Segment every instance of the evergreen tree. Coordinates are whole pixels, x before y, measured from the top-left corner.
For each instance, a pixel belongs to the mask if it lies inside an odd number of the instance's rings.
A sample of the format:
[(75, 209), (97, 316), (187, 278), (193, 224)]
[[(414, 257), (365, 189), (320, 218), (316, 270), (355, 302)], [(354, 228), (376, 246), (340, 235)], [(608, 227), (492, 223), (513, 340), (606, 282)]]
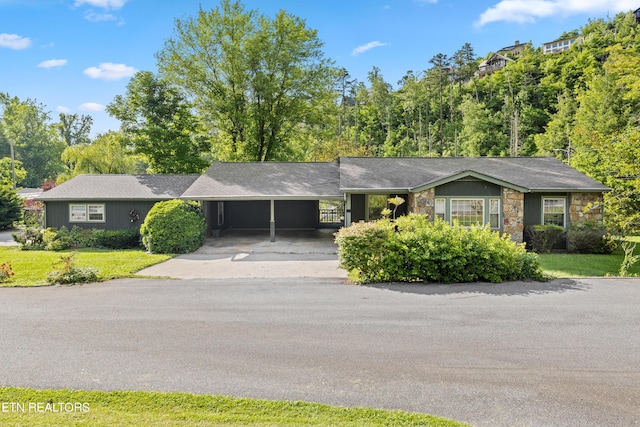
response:
[(15, 222), (22, 220), (22, 200), (14, 189), (6, 185), (0, 185), (0, 229), (4, 229), (11, 228)]

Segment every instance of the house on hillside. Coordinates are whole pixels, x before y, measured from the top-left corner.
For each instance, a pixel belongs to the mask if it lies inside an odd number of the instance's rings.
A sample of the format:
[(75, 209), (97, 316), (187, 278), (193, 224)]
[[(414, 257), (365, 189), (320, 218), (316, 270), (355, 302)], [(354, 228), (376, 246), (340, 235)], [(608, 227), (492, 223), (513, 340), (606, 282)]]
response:
[(494, 53), (486, 60), (481, 63), (480, 64), (476, 73), (476, 76), (479, 78), (492, 74), (497, 71), (505, 67), (508, 63), (513, 61), (512, 59), (504, 56), (498, 53)]
[(514, 57), (518, 57), (522, 52), (530, 43), (521, 43), (517, 39), (513, 45), (504, 47), (498, 50), (497, 53), (504, 56), (508, 55), (513, 58)]
[[(304, 230), (345, 225), (379, 218), (389, 198), (397, 195), (407, 200), (395, 214), (415, 213), (449, 221), (458, 221), (461, 225), (489, 224), (494, 230), (509, 234), (514, 241), (524, 242), (526, 226), (538, 224), (555, 224), (566, 228), (588, 222), (601, 223), (603, 219), (603, 195), (607, 187), (554, 158), (534, 157), (375, 158), (343, 157), (337, 162), (297, 163), (263, 162), (238, 163), (216, 162), (202, 175), (80, 175), (43, 194), (40, 199), (45, 205), (46, 227), (74, 227), (113, 229), (134, 229), (139, 227), (155, 202), (177, 198), (200, 201), (206, 217), (208, 235), (216, 235), (229, 229), (257, 229), (268, 230), (273, 241), (277, 230)], [(327, 219), (321, 212), (327, 202), (344, 208), (340, 214)]]
[(640, 7), (633, 12), (635, 17), (635, 20), (637, 24), (640, 24)]
[(572, 45), (581, 40), (581, 37), (576, 36), (576, 37), (561, 39), (550, 42), (544, 43), (543, 48), (543, 54), (554, 54), (563, 52), (571, 48)]

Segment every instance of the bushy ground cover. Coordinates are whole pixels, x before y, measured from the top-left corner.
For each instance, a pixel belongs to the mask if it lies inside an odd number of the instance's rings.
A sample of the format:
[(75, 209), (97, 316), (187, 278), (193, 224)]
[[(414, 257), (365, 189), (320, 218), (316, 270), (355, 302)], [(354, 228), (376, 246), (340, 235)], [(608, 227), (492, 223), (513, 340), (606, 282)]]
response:
[(21, 250), (42, 250), (61, 251), (70, 249), (87, 248), (116, 249), (133, 249), (142, 248), (141, 235), (137, 229), (112, 230), (94, 229), (86, 229), (75, 226), (70, 230), (63, 226), (59, 229), (53, 228), (28, 227), (12, 234), (13, 238), (20, 246)]
[(439, 220), (432, 222), (422, 215), (406, 215), (391, 221), (384, 219), (367, 223), (361, 222), (339, 230), (336, 234), (341, 267), (349, 271), (351, 280), (358, 283), (381, 282), (437, 282), (444, 283), (484, 281), (493, 282), (527, 279), (543, 279), (536, 254), (527, 252), (522, 244), (517, 244), (487, 227), (464, 227)]

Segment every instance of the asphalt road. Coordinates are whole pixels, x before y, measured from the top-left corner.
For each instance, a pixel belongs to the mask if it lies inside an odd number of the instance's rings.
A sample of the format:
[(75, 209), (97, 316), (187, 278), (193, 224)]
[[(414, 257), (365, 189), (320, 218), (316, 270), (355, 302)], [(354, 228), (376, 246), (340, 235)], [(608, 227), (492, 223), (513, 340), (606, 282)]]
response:
[(279, 279), (171, 280), (128, 279), (81, 286), (0, 289), (0, 385), (45, 388), (160, 390), (313, 401), (339, 405), (405, 409), (452, 418), (479, 426), (640, 426), (640, 279), (594, 279), (502, 284), (353, 286), (338, 279)]

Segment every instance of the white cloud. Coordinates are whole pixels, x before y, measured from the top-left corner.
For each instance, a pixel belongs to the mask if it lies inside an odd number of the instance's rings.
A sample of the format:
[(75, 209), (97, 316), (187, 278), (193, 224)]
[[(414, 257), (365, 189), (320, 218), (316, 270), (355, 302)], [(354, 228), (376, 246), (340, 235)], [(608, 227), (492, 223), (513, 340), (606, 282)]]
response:
[(71, 112), (71, 109), (65, 106), (58, 106), (57, 105), (56, 110), (58, 113), (62, 113), (67, 114)]
[(47, 60), (40, 63), (39, 63), (37, 67), (42, 68), (47, 68), (61, 67), (67, 64), (68, 61), (65, 59), (50, 59), (52, 60)]
[(22, 37), (16, 34), (0, 33), (0, 47), (6, 47), (12, 49), (19, 50), (29, 48), (31, 45), (31, 40), (26, 37)]
[(124, 64), (116, 64), (108, 62), (106, 63), (102, 63), (97, 67), (91, 67), (84, 70), (84, 74), (94, 79), (115, 80), (133, 76), (138, 70), (133, 67), (127, 66)]
[(521, 23), (533, 23), (538, 19), (553, 16), (566, 16), (585, 13), (602, 13), (606, 12), (615, 13), (637, 9), (637, 0), (501, 0), (494, 6), (488, 9), (481, 14), (475, 26), (481, 26), (493, 22), (503, 21)]
[(126, 4), (128, 0), (76, 0), (75, 5), (76, 7), (81, 6), (85, 4), (107, 10), (117, 10), (121, 8)]
[(435, 4), (439, 1), (437, 0), (413, 0), (417, 3), (422, 4)]
[(84, 16), (86, 20), (90, 21), (91, 22), (101, 22), (117, 20), (115, 16), (109, 13), (97, 13), (92, 10), (88, 10), (90, 11), (86, 11)]
[(352, 56), (356, 56), (367, 51), (377, 47), (387, 46), (387, 43), (383, 43), (379, 41), (374, 41), (363, 45), (362, 45), (354, 49), (353, 50), (351, 54)]
[(97, 112), (105, 110), (105, 106), (101, 104), (90, 102), (86, 103), (84, 103), (79, 106), (79, 110), (84, 111), (88, 111)]

